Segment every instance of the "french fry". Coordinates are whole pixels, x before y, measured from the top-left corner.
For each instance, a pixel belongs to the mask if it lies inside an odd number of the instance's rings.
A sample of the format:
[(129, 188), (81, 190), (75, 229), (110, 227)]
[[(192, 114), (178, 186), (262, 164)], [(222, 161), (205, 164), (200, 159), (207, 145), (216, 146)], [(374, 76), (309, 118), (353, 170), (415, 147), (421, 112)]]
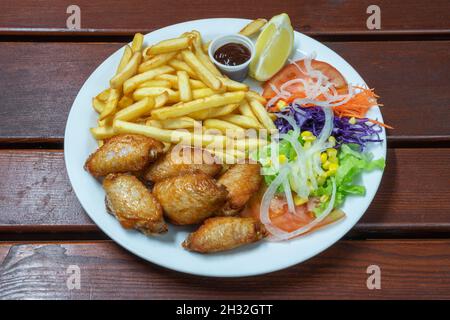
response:
[(151, 97), (147, 97), (123, 109), (116, 113), (114, 117), (114, 121), (120, 120), (127, 121), (134, 120), (150, 112), (155, 106), (155, 99)]
[(228, 91), (248, 91), (249, 89), (248, 85), (233, 80), (225, 77), (219, 77), (219, 79), (226, 87)]
[(253, 118), (257, 121), (258, 121), (257, 117), (256, 117), (251, 109), (251, 108), (247, 100), (245, 99), (240, 103), (239, 107), (239, 111), (242, 115)]
[(149, 87), (160, 87), (171, 88), (172, 86), (170, 81), (166, 80), (160, 80), (152, 79), (154, 80), (149, 80), (139, 85), (138, 88)]
[(151, 126), (157, 128), (163, 128), (161, 123), (160, 121), (149, 118), (148, 120), (147, 118), (146, 124), (147, 126)]
[(217, 118), (231, 113), (238, 108), (239, 104), (235, 103), (236, 104), (229, 104), (219, 108), (214, 108), (198, 111), (195, 112), (188, 115), (188, 116), (193, 118), (197, 120), (204, 120), (210, 118)]
[(128, 94), (132, 92), (134, 90), (141, 84), (145, 82), (153, 79), (157, 76), (162, 74), (174, 72), (175, 71), (172, 67), (168, 66), (163, 66), (156, 68), (134, 76), (125, 81), (123, 85), (124, 94)]
[(156, 119), (164, 119), (180, 117), (197, 111), (205, 110), (211, 108), (222, 106), (229, 104), (238, 103), (244, 98), (246, 92), (240, 91), (234, 92), (219, 94), (204, 98), (195, 100), (181, 104), (176, 106), (160, 108), (152, 111), (152, 116)]
[(102, 111), (99, 117), (100, 121), (115, 113), (117, 109), (117, 106), (119, 98), (119, 90), (115, 89), (111, 89), (109, 97), (105, 105), (105, 107)]
[(193, 95), (193, 99), (198, 99), (208, 97), (217, 94), (226, 92), (225, 88), (221, 88), (221, 89), (216, 91), (209, 88), (204, 88), (200, 89), (197, 89), (192, 91)]
[(116, 89), (122, 86), (126, 80), (127, 80), (135, 75), (137, 71), (137, 69), (141, 59), (141, 55), (139, 52), (135, 52), (137, 53), (134, 53), (130, 60), (124, 68), (110, 80), (110, 84), (111, 88)]
[(97, 99), (103, 102), (106, 102), (109, 96), (110, 92), (110, 88), (108, 88), (99, 93), (96, 97)]
[(123, 96), (119, 101), (118, 104), (118, 108), (121, 109), (125, 108), (133, 104), (134, 102), (134, 100), (132, 98), (127, 96)]
[(137, 101), (144, 99), (146, 97), (154, 97), (160, 95), (165, 92), (169, 93), (168, 94), (168, 101), (173, 103), (179, 101), (179, 92), (174, 91), (170, 89), (162, 87), (146, 87), (144, 88), (140, 88), (135, 90), (133, 94), (133, 99)]
[(162, 120), (159, 122), (161, 123), (163, 128), (166, 129), (179, 129), (194, 128), (196, 124), (201, 126), (201, 124), (196, 121), (196, 120), (189, 117), (180, 117), (178, 118), (177, 118)]
[(114, 127), (95, 127), (97, 128), (92, 128), (90, 129), (91, 133), (96, 140), (103, 140), (111, 137), (115, 135), (116, 134), (113, 128)]
[(100, 147), (104, 145), (104, 141), (102, 140), (97, 140), (98, 144), (98, 147)]
[(110, 115), (112, 116), (109, 116), (102, 120), (98, 120), (97, 123), (98, 123), (98, 127), (107, 127), (112, 126), (113, 122), (114, 115)]
[(98, 97), (94, 97), (92, 100), (92, 105), (94, 109), (97, 113), (101, 113), (103, 111), (105, 107), (105, 103), (97, 98)]
[(220, 117), (221, 120), (227, 121), (231, 123), (247, 129), (253, 128), (256, 129), (264, 129), (264, 127), (257, 121), (254, 118), (242, 115), (231, 114)]
[(188, 73), (185, 71), (177, 71), (178, 83), (179, 93), (180, 97), (180, 101), (185, 102), (192, 100), (192, 92), (190, 86)]
[(258, 93), (254, 91), (250, 90), (246, 92), (246, 97), (248, 100), (252, 100), (253, 99), (258, 100), (261, 104), (265, 105), (267, 102), (267, 100), (262, 96)]
[(192, 39), (188, 37), (183, 37), (179, 38), (176, 38), (172, 39), (164, 40), (152, 46), (148, 49), (146, 54), (149, 54), (154, 55), (172, 52), (181, 50), (185, 49), (189, 47), (192, 41)]
[(236, 125), (226, 121), (218, 119), (208, 119), (203, 122), (203, 126), (208, 129), (215, 129), (220, 130), (223, 134), (227, 134), (227, 130), (229, 132), (239, 132), (239, 131), (243, 132), (242, 128)]
[(264, 127), (270, 131), (272, 130), (276, 130), (276, 127), (265, 108), (258, 100), (254, 99), (253, 98), (250, 102), (250, 106), (251, 106), (253, 112)]
[[(168, 74), (163, 74), (158, 76), (154, 79), (161, 80), (165, 80), (169, 81), (174, 89), (178, 89), (178, 78), (176, 75)], [(207, 86), (202, 82), (198, 80), (193, 79), (189, 79), (189, 82), (191, 89), (198, 89), (207, 88)]]
[(202, 45), (201, 36), (199, 32), (195, 30), (191, 32), (193, 33), (195, 37), (193, 42), (195, 50), (195, 55), (202, 64), (213, 74), (219, 77), (223, 76), (222, 75), (221, 72), (217, 69), (213, 62), (210, 60), (208, 55), (203, 52)]
[(147, 71), (161, 66), (166, 64), (177, 55), (177, 52), (172, 52), (170, 53), (160, 54), (150, 58), (146, 61), (141, 64), (140, 65), (138, 69), (138, 73), (142, 73)]
[(239, 150), (254, 150), (260, 147), (266, 146), (269, 143), (265, 140), (264, 140), (256, 138), (251, 138), (247, 139), (238, 139), (234, 141), (234, 146)]
[(137, 124), (120, 120), (114, 121), (114, 133), (131, 133), (144, 135), (163, 142), (172, 143), (177, 143), (181, 142), (193, 144), (197, 141), (203, 146), (207, 146), (212, 144), (217, 145), (226, 145), (227, 137), (220, 135), (208, 135), (191, 133), (185, 130), (172, 130), (162, 129), (151, 126)]
[(168, 64), (175, 69), (179, 71), (183, 71), (187, 72), (190, 77), (193, 78), (198, 79), (198, 77), (194, 70), (186, 63), (184, 61), (176, 59), (172, 59)]
[(134, 36), (131, 46), (133, 53), (135, 52), (139, 52), (142, 50), (143, 40), (143, 35), (140, 33), (136, 33)]
[(124, 53), (123, 54), (116, 72), (116, 74), (120, 73), (125, 67), (128, 63), (133, 55), (133, 51), (130, 47), (129, 45), (126, 45), (124, 49)]
[(203, 82), (209, 87), (214, 90), (219, 90), (222, 85), (221, 81), (202, 64), (198, 59), (192, 52), (184, 49), (181, 53), (185, 62), (193, 69), (202, 82)]
[(160, 108), (164, 106), (169, 100), (169, 94), (168, 92), (164, 92), (154, 98), (155, 100), (155, 104), (154, 108)]
[(254, 20), (248, 24), (242, 29), (241, 29), (239, 33), (242, 35), (249, 37), (258, 32), (267, 22), (267, 20), (262, 18), (261, 18)]

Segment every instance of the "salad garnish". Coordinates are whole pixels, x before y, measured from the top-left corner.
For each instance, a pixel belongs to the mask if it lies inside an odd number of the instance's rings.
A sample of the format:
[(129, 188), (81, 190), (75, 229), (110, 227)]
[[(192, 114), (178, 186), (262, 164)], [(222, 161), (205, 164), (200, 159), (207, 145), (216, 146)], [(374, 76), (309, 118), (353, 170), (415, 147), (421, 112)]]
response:
[[(383, 141), (380, 136), (386, 126), (375, 119), (369, 119), (365, 114), (374, 106), (379, 106), (374, 90), (348, 84), (336, 69), (326, 63), (314, 59), (313, 55), (290, 64), (267, 82), (263, 95), (268, 99), (267, 108), (276, 114), (275, 124), (278, 130), (277, 134), (272, 135), (270, 144), (252, 156), (261, 164), (267, 188), (262, 196), (259, 217), (271, 235), (271, 239), (278, 241), (294, 238), (320, 226), (325, 221), (330, 223), (346, 216), (338, 209), (342, 204), (348, 195), (365, 195), (366, 188), (355, 181), (362, 172), (385, 168), (385, 160), (381, 158), (374, 160), (372, 154), (366, 151), (369, 143), (379, 143)], [(339, 212), (330, 217), (332, 212)]]

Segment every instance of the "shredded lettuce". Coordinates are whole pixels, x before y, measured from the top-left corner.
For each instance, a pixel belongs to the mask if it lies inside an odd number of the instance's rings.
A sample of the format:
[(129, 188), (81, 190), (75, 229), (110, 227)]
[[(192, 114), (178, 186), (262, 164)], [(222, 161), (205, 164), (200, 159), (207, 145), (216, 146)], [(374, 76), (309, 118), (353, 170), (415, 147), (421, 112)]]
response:
[[(358, 151), (359, 147), (358, 145), (350, 144), (343, 144), (340, 148), (338, 153), (339, 167), (335, 175), (337, 190), (335, 206), (338, 207), (343, 203), (347, 195), (357, 195), (364, 196), (366, 191), (366, 187), (355, 184), (355, 180), (363, 171), (371, 171), (377, 169), (384, 169), (385, 165), (385, 160), (381, 158), (373, 161), (373, 155), (367, 152), (363, 153)], [(318, 188), (314, 194), (316, 196), (331, 195), (331, 187), (328, 179), (322, 187)]]

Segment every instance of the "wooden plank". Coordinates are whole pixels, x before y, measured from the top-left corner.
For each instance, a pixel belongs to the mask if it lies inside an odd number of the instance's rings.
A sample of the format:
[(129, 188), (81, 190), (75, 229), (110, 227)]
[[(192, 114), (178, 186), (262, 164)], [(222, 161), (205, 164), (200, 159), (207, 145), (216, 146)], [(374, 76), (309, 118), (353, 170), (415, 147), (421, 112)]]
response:
[[(20, 299), (24, 298), (43, 299), (225, 299), (400, 299), (450, 299), (450, 240), (397, 241), (393, 240), (377, 241), (341, 241), (311, 260), (285, 270), (261, 276), (241, 278), (215, 278), (197, 277), (166, 270), (139, 259), (109, 241), (82, 243), (33, 243), (29, 244), (11, 243), (0, 243), (0, 299)], [(367, 268), (371, 265), (377, 265), (381, 271), (381, 290), (371, 290), (367, 289)], [(69, 266), (78, 266), (80, 271), (80, 289), (68, 290), (67, 281), (72, 272), (67, 273)]]
[[(388, 235), (416, 236), (432, 232), (449, 235), (450, 231), (450, 149), (389, 149), (386, 169), (381, 186), (371, 206), (363, 218), (353, 229), (353, 234), (370, 237)], [(52, 232), (56, 231), (77, 232), (90, 232), (98, 230), (81, 208), (68, 180), (65, 169), (62, 151), (38, 150), (0, 150), (0, 180), (6, 188), (0, 188), (0, 232)]]
[[(0, 113), (0, 142), (22, 141), (27, 138), (36, 141), (62, 141), (67, 115), (79, 89), (87, 78), (104, 59), (122, 45), (118, 43), (77, 43), (5, 42), (0, 44), (0, 83), (1, 108)], [(428, 42), (341, 42), (325, 43), (345, 58), (356, 68), (371, 87), (375, 87), (384, 106), (382, 111), (386, 122), (394, 126), (396, 130), (388, 131), (391, 136), (390, 142), (439, 140), (450, 142), (450, 131), (448, 126), (450, 93), (445, 87), (450, 81), (450, 64), (442, 62), (450, 60), (450, 41)]]
[[(149, 31), (180, 22), (197, 19), (221, 17), (237, 17), (248, 18), (269, 17), (284, 12), (290, 13), (295, 29), (312, 35), (365, 33), (369, 36), (375, 34), (366, 28), (366, 21), (369, 16), (366, 12), (368, 7), (373, 1), (292, 0), (286, 1), (255, 0), (247, 1), (232, 0), (220, 5), (213, 1), (204, 1), (193, 3), (187, 0), (172, 0), (164, 1), (152, 0), (143, 2), (138, 0), (122, 1), (98, 1), (78, 0), (77, 4), (81, 10), (81, 30), (75, 32), (79, 34), (90, 35), (97, 33), (106, 34), (131, 34), (137, 31)], [(450, 33), (450, 10), (448, 0), (438, 0), (426, 2), (417, 0), (397, 1), (382, 0), (375, 3), (381, 8), (381, 32), (415, 32), (434, 31)], [(67, 34), (66, 21), (69, 16), (66, 12), (68, 6), (74, 4), (68, 0), (61, 0), (46, 6), (31, 0), (7, 2), (2, 4), (0, 34)]]

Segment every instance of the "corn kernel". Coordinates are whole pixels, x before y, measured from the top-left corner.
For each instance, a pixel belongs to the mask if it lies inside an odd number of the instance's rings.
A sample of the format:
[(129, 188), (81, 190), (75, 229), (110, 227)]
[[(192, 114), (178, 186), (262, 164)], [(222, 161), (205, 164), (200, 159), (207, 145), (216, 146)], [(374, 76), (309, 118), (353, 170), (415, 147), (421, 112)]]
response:
[(322, 164), (326, 162), (328, 158), (327, 153), (323, 152), (320, 156), (321, 162)]
[(332, 148), (333, 147), (336, 145), (336, 139), (332, 136), (330, 136), (328, 140), (330, 143)]
[(305, 204), (308, 200), (307, 198), (303, 198), (298, 196), (299, 195), (294, 195), (294, 202), (296, 206), (299, 206)]
[(356, 121), (355, 117), (351, 117), (348, 122), (353, 125), (356, 124)]
[(329, 157), (328, 160), (331, 164), (338, 164), (338, 159), (335, 157)]
[(333, 148), (330, 148), (326, 149), (326, 150), (328, 157), (336, 157), (337, 155), (337, 150)]
[(322, 166), (324, 170), (328, 170), (330, 166), (331, 163), (328, 161), (326, 161)]
[(337, 164), (333, 163), (331, 163), (327, 172), (327, 175), (330, 176), (335, 175), (339, 166)]
[(280, 155), (279, 157), (279, 161), (282, 165), (283, 164), (287, 162), (287, 157), (284, 155)]
[(339, 166), (339, 165), (335, 163), (331, 163), (329, 167), (329, 170), (332, 171), (337, 171), (337, 170)]
[(276, 108), (277, 106), (279, 110), (280, 110), (286, 107), (287, 105), (287, 103), (285, 101), (281, 100), (279, 100), (276, 104)]
[(314, 141), (316, 138), (313, 134), (312, 132), (308, 131), (303, 131), (301, 134), (303, 140), (306, 141)]
[(306, 141), (303, 146), (305, 149), (309, 149), (311, 146), (311, 142), (310, 141)]

